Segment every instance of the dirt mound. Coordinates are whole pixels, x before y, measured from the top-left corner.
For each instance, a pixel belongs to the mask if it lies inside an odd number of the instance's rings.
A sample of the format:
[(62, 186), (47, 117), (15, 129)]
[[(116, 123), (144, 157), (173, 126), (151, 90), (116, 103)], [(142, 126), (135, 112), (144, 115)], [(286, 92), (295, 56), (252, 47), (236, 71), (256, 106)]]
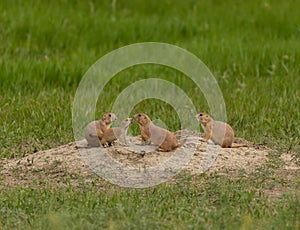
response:
[[(175, 151), (171, 152), (159, 152), (154, 145), (141, 146), (139, 137), (128, 137), (129, 145), (126, 146), (116, 143), (112, 146), (105, 149), (101, 147), (95, 148), (87, 148), (85, 140), (76, 143), (74, 142), (52, 149), (35, 153), (19, 159), (1, 159), (0, 163), (1, 181), (2, 185), (7, 186), (13, 186), (18, 185), (27, 186), (33, 183), (41, 184), (46, 183), (54, 184), (79, 183), (80, 180), (87, 181), (95, 181), (100, 178), (95, 174), (101, 175), (105, 175), (111, 182), (115, 182), (113, 178), (117, 177), (125, 183), (130, 183), (128, 174), (126, 170), (129, 169), (130, 173), (135, 172), (137, 187), (139, 187), (139, 180), (138, 176), (143, 172), (148, 172), (147, 177), (143, 177), (141, 181), (161, 179), (163, 173), (166, 180), (180, 171), (183, 164), (183, 170), (192, 174), (197, 174), (203, 172), (210, 173), (225, 174), (231, 176), (235, 176), (242, 172), (246, 174), (252, 173), (257, 167), (262, 166), (268, 161), (268, 156), (271, 149), (261, 146), (252, 144), (241, 139), (237, 139), (237, 142), (243, 143), (247, 143), (248, 147), (234, 148), (219, 148), (218, 146), (202, 142), (198, 132), (184, 130), (176, 133), (178, 137), (186, 139), (186, 143), (182, 147)], [(290, 155), (284, 154), (281, 158), (284, 164), (282, 169), (286, 171), (299, 172), (299, 167), (292, 162)], [(152, 175), (158, 174), (157, 178)]]

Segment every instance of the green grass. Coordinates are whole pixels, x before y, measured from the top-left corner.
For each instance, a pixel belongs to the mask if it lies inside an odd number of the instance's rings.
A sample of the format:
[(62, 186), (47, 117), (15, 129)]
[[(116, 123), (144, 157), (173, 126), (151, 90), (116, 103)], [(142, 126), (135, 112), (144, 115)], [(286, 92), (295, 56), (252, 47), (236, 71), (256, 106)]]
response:
[(69, 228), (74, 229), (97, 229), (101, 228), (118, 229), (195, 229), (291, 229), (299, 227), (299, 220), (300, 214), (299, 209), (300, 201), (294, 194), (285, 196), (275, 202), (271, 202), (257, 189), (260, 185), (255, 183), (250, 185), (248, 179), (233, 180), (223, 176), (198, 177), (196, 184), (191, 177), (182, 175), (175, 184), (166, 184), (147, 189), (122, 189), (112, 186), (106, 186), (105, 190), (91, 184), (82, 183), (78, 192), (73, 187), (67, 186), (59, 190), (48, 187), (24, 189), (19, 187), (5, 193), (5, 198), (0, 198), (1, 210), (0, 224), (12, 228), (63, 229)]
[[(287, 150), (298, 149), (300, 132), (299, 125), (299, 90), (300, 86), (299, 67), (296, 63), (300, 56), (300, 45), (299, 18), (297, 10), (298, 1), (290, 2), (279, 1), (244, 3), (237, 1), (224, 2), (220, 1), (205, 2), (191, 1), (187, 2), (173, 1), (152, 2), (145, 6), (137, 1), (116, 1), (115, 7), (110, 1), (92, 2), (76, 1), (72, 3), (64, 1), (35, 2), (9, 1), (2, 1), (0, 49), (1, 84), (0, 115), (5, 116), (0, 125), (5, 127), (5, 132), (1, 132), (1, 140), (0, 149), (3, 156), (8, 157), (19, 155), (16, 147), (26, 140), (39, 149), (47, 148), (72, 141), (71, 107), (76, 88), (85, 71), (100, 57), (112, 50), (135, 42), (154, 41), (165, 42), (178, 45), (197, 55), (210, 68), (217, 79), (224, 95), (227, 109), (228, 121), (236, 131), (237, 135), (253, 141), (283, 148)], [(136, 80), (149, 77), (158, 77), (170, 79), (188, 93), (198, 109), (210, 112), (200, 91), (182, 74), (164, 67), (145, 65), (125, 70), (117, 75), (99, 98), (98, 116), (109, 110), (120, 90)], [(161, 111), (161, 106), (154, 103), (151, 108), (146, 105), (140, 108), (154, 116)], [(171, 120), (169, 128), (175, 130), (178, 126), (178, 122)], [(52, 126), (52, 131), (47, 129), (48, 125)], [(169, 116), (174, 117), (174, 110)]]
[[(0, 157), (14, 158), (73, 141), (71, 113), (74, 96), (81, 78), (93, 63), (108, 52), (128, 44), (150, 41), (165, 42), (177, 45), (195, 54), (207, 65), (217, 79), (225, 99), (228, 121), (236, 131), (236, 135), (257, 143), (262, 143), (285, 152), (290, 151), (299, 161), (300, 155), (300, 71), (298, 61), (300, 57), (300, 31), (299, 0), (242, 1), (236, 0), (192, 1), (167, 0), (155, 1), (71, 1), (58, 0), (52, 1), (14, 1), (2, 0), (0, 4), (0, 128)], [(43, 228), (69, 227), (78, 229), (103, 227), (120, 228), (181, 228), (188, 227), (209, 228), (280, 229), (291, 229), (297, 225), (294, 218), (299, 217), (299, 196), (287, 196), (274, 203), (267, 203), (264, 197), (251, 192), (251, 186), (244, 181), (219, 180), (211, 177), (208, 182), (220, 187), (212, 189), (209, 184), (204, 186), (204, 191), (184, 180), (176, 185), (162, 185), (156, 188), (143, 190), (111, 189), (106, 183), (104, 192), (99, 192), (97, 187), (82, 188), (78, 191), (73, 189), (57, 190), (53, 188), (9, 189), (1, 191), (1, 223), (6, 228), (22, 227)], [(177, 71), (162, 66), (144, 65), (127, 69), (118, 74), (105, 88), (98, 101), (97, 116), (109, 110), (120, 91), (135, 81), (143, 78), (158, 77), (171, 80), (184, 90), (196, 105), (197, 110), (210, 111), (200, 90), (182, 74)], [(143, 102), (136, 106), (132, 114), (138, 111), (145, 111), (154, 118), (168, 118), (162, 121), (173, 131), (180, 127), (175, 111), (157, 100)], [(199, 183), (205, 183), (199, 178)]]

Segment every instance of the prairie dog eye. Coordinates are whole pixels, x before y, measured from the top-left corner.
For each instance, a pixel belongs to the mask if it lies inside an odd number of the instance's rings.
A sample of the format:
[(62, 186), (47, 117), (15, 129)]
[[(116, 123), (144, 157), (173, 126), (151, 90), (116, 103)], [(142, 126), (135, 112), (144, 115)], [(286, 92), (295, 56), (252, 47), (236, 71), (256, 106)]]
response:
[(111, 117), (111, 114), (109, 114), (109, 117)]
[(198, 115), (201, 117), (204, 115), (201, 113)]
[(139, 117), (141, 117), (141, 114), (138, 114)]

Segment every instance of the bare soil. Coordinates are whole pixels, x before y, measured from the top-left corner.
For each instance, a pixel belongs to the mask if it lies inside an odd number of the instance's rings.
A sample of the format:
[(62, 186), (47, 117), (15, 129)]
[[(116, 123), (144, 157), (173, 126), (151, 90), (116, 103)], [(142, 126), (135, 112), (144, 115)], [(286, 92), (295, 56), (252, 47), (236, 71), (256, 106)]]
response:
[[(282, 154), (276, 158), (274, 167), (274, 158), (269, 154), (275, 151), (262, 145), (256, 145), (240, 138), (236, 139), (237, 144), (246, 144), (248, 147), (232, 148), (223, 148), (201, 141), (200, 133), (193, 131), (184, 130), (176, 132), (177, 136), (186, 139), (186, 143), (178, 149), (179, 153), (177, 155), (177, 160), (168, 162), (168, 160), (175, 156), (177, 151), (169, 152), (162, 152), (158, 151), (156, 146), (150, 145), (141, 146), (139, 137), (128, 137), (128, 145), (124, 146), (117, 142), (112, 146), (105, 148), (100, 147), (96, 148), (88, 148), (85, 140), (78, 142), (74, 142), (52, 149), (31, 154), (22, 158), (14, 159), (0, 159), (0, 189), (17, 186), (22, 186), (27, 187), (36, 184), (40, 185), (47, 184), (52, 186), (78, 185), (83, 182), (105, 183), (97, 174), (98, 167), (106, 167), (113, 164), (125, 166), (131, 169), (145, 170), (154, 168), (165, 164), (169, 168), (175, 167), (183, 161), (188, 162), (183, 166), (183, 171), (195, 175), (205, 172), (207, 175), (214, 174), (219, 174), (226, 175), (233, 178), (237, 178), (241, 176), (246, 177), (254, 174), (263, 168), (270, 167), (274, 168), (276, 177), (295, 183), (299, 179), (300, 167), (293, 160), (291, 155), (286, 153)], [(291, 186), (287, 186), (283, 186), (266, 191), (272, 196), (277, 196), (292, 189)], [(104, 152), (109, 157), (109, 161), (105, 162), (106, 159), (99, 157)]]

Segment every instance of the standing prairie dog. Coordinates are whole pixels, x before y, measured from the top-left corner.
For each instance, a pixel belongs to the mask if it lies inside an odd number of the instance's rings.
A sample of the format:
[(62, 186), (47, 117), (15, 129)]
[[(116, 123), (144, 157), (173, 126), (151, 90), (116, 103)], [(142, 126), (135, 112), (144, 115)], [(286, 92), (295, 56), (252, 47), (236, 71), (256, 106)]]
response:
[(85, 137), (87, 141), (89, 146), (93, 147), (97, 147), (100, 146), (100, 142), (104, 132), (106, 129), (110, 128), (111, 124), (117, 119), (116, 115), (113, 113), (107, 113), (103, 115), (103, 117), (99, 120), (93, 121), (88, 124), (85, 130)]
[(234, 132), (231, 126), (228, 124), (224, 122), (212, 120), (214, 119), (207, 114), (205, 113), (200, 112), (202, 113), (198, 113), (195, 117), (197, 120), (201, 125), (204, 131), (204, 141), (207, 142), (208, 140), (212, 140), (215, 144), (219, 145), (223, 148), (232, 148), (241, 147), (245, 147), (248, 145), (235, 145), (233, 146), (232, 144), (234, 140)]
[(166, 151), (171, 151), (183, 145), (186, 142), (179, 143), (175, 135), (171, 132), (167, 130), (157, 126), (153, 124), (151, 120), (146, 114), (140, 113), (135, 115), (134, 114), (134, 119), (139, 125), (140, 126), (143, 143), (152, 143), (159, 146), (160, 150), (163, 151), (168, 152)]
[(121, 122), (120, 127), (118, 127), (110, 128), (104, 131), (101, 141), (100, 141), (102, 146), (106, 147), (106, 146), (111, 144), (114, 141), (118, 139), (121, 143), (126, 145), (127, 143), (126, 139), (127, 131), (129, 127), (132, 123), (133, 119), (131, 118), (127, 118)]

